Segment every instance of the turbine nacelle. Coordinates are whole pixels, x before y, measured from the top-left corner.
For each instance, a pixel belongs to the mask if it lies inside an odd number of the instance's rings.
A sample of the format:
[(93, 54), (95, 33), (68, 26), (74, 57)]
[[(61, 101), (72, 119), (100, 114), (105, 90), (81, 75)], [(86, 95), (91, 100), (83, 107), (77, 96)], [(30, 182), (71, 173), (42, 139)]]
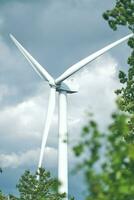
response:
[(73, 93), (77, 93), (79, 88), (78, 83), (73, 79), (68, 79), (70, 80), (66, 80), (60, 83), (61, 84), (56, 84), (56, 91), (60, 92), (58, 91), (64, 91), (71, 94)]

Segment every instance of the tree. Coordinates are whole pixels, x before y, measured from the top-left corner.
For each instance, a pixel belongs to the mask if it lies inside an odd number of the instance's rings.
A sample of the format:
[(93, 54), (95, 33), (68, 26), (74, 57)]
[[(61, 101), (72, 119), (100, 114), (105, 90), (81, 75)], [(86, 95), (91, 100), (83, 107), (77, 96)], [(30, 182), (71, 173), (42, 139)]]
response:
[[(40, 173), (36, 172), (37, 173), (33, 174), (29, 171), (25, 171), (25, 172), (21, 177), (18, 184), (17, 183), (17, 187), (19, 191), (19, 197), (16, 197), (12, 195), (10, 195), (10, 200), (35, 200), (33, 199), (40, 200), (62, 200), (65, 196), (65, 194), (58, 194), (57, 189), (58, 183), (56, 179), (51, 178), (50, 173), (45, 170), (46, 169), (41, 168), (39, 172)], [(37, 178), (38, 174), (40, 176), (39, 181)]]
[[(75, 171), (82, 170), (84, 176), (86, 191), (85, 200), (133, 200), (134, 198), (134, 144), (133, 146), (134, 138), (134, 38), (131, 38), (128, 42), (128, 44), (132, 50), (131, 56), (128, 58), (128, 62), (129, 66), (128, 72), (120, 71), (119, 74), (119, 79), (122, 84), (122, 88), (117, 90), (116, 93), (118, 96), (117, 103), (119, 108), (116, 113), (113, 114), (112, 117), (113, 122), (109, 125), (105, 133), (102, 133), (99, 129), (97, 123), (94, 121), (90, 120), (88, 124), (83, 128), (80, 142), (73, 149), (76, 156), (81, 157), (82, 161), (77, 165)], [(117, 0), (114, 8), (106, 11), (103, 15), (104, 19), (108, 22), (109, 25), (115, 32), (121, 24), (133, 32), (134, 32), (134, 0)]]
[[(132, 50), (131, 56), (128, 59), (129, 68), (127, 73), (123, 72), (125, 71), (120, 71), (119, 73), (119, 77), (120, 81), (123, 85), (123, 87), (122, 88), (117, 90), (116, 92), (119, 97), (118, 100), (118, 106), (119, 104), (121, 110), (127, 112), (129, 112), (132, 116), (130, 119), (129, 123), (130, 125), (130, 130), (128, 135), (126, 138), (126, 139), (131, 140), (133, 139), (134, 140), (134, 108), (134, 37), (129, 39), (128, 44)], [(109, 25), (113, 30), (117, 30), (117, 28), (121, 25), (125, 26), (127, 28), (134, 33), (134, 0), (116, 0), (116, 4), (114, 8), (110, 10), (107, 10), (103, 15), (104, 19), (107, 20), (107, 21)]]
[[(27, 169), (21, 177), (20, 176), (19, 182), (16, 186), (19, 192), (19, 195), (17, 196), (11, 195), (13, 194), (7, 195), (7, 196), (3, 194), (1, 190), (0, 191), (0, 200), (61, 200), (65, 199), (66, 195), (65, 193), (61, 194), (58, 193), (59, 182), (55, 179), (51, 177), (50, 172), (47, 172), (44, 168), (40, 168), (39, 172), (37, 172), (34, 174), (33, 174), (28, 170)], [(69, 199), (71, 200), (75, 200), (74, 197), (70, 197)], [(37, 178), (38, 177), (40, 178)]]
[(1, 190), (0, 192), (0, 200), (7, 200), (7, 198), (2, 192)]
[(85, 199), (88, 200), (133, 200), (134, 196), (134, 153), (134, 148), (133, 144), (125, 141), (123, 136), (127, 134), (129, 129), (128, 120), (128, 116), (127, 116), (119, 111), (112, 115), (113, 122), (108, 128), (106, 133), (102, 133), (99, 129), (97, 123), (93, 121), (89, 121), (89, 123), (83, 128), (81, 140), (78, 145), (73, 148), (75, 155), (83, 158), (81, 162), (77, 165), (75, 170), (82, 170), (84, 177), (86, 189), (86, 195)]

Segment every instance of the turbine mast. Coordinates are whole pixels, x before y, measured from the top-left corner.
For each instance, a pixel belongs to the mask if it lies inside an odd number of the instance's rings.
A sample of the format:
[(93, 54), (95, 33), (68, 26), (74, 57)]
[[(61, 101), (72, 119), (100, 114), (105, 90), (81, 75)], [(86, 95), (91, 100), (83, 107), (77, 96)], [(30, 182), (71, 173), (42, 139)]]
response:
[(61, 184), (59, 187), (59, 193), (66, 193), (66, 197), (65, 200), (68, 200), (68, 138), (67, 121), (67, 92), (65, 91), (59, 91), (59, 148), (58, 165), (58, 179)]

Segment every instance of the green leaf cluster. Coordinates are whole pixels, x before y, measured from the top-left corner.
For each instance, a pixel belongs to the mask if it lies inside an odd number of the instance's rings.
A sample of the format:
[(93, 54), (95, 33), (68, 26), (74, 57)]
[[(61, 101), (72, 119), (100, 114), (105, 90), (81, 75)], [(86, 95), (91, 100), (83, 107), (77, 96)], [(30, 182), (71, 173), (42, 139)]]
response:
[(95, 121), (90, 121), (84, 128), (81, 134), (81, 141), (73, 149), (75, 155), (81, 157), (81, 162), (76, 166), (75, 170), (82, 170), (84, 177), (86, 189), (86, 195), (85, 200), (129, 200), (133, 200), (134, 194), (134, 145), (130, 142), (126, 142), (125, 137), (129, 131), (128, 116), (118, 111), (112, 115), (112, 122), (105, 133), (103, 133), (99, 130), (98, 126)]
[[(44, 168), (40, 168), (39, 171), (34, 174), (33, 174), (28, 170), (27, 169), (21, 177), (18, 184), (17, 183), (17, 188), (19, 192), (19, 193), (18, 197), (17, 197), (13, 195), (9, 195), (9, 199), (12, 200), (63, 200), (65, 197), (66, 196), (64, 192), (64, 194), (59, 194), (58, 192), (58, 188), (59, 184), (57, 180), (51, 177), (50, 173), (45, 170)], [(1, 193), (0, 194), (0, 200), (7, 200), (8, 198)]]
[(103, 15), (104, 19), (108, 21), (109, 25), (113, 30), (117, 30), (118, 25), (120, 25), (127, 26), (130, 30), (134, 31), (134, 1), (132, 0), (116, 0), (116, 4), (114, 8), (110, 10), (107, 10)]
[[(134, 200), (134, 133), (134, 38), (130, 38), (128, 42), (129, 47), (133, 50), (128, 60), (129, 68), (126, 74), (123, 70), (119, 72), (119, 79), (122, 84), (122, 88), (117, 90), (116, 93), (118, 96), (117, 103), (118, 107), (118, 111), (112, 115), (112, 122), (104, 133), (101, 132), (96, 122), (90, 121), (83, 129), (80, 142), (73, 148), (73, 150), (76, 156), (81, 157), (81, 162), (76, 166), (75, 171), (80, 170), (83, 172), (85, 183), (86, 188), (85, 193), (85, 200)], [(103, 18), (107, 21), (110, 27), (115, 31), (120, 26), (124, 26), (132, 32), (134, 32), (134, 0), (116, 0), (114, 8), (110, 10), (108, 10), (103, 14)]]
[[(128, 62), (129, 68), (126, 74), (124, 71), (120, 71), (119, 74), (119, 79), (122, 84), (122, 88), (117, 90), (116, 93), (118, 96), (119, 97), (117, 101), (118, 105), (120, 110), (127, 112), (132, 115), (132, 116), (129, 121), (130, 129), (130, 136), (132, 140), (133, 136), (131, 135), (134, 131), (134, 37), (129, 39), (128, 44), (129, 46), (132, 50), (130, 57), (128, 58)], [(109, 26), (114, 30), (117, 30), (118, 27), (122, 25), (124, 26), (134, 33), (134, 0), (116, 0), (116, 3), (114, 8), (110, 10), (107, 10), (103, 15), (104, 19), (108, 22)]]
[(0, 200), (7, 200), (7, 198), (2, 192), (1, 190), (0, 192)]

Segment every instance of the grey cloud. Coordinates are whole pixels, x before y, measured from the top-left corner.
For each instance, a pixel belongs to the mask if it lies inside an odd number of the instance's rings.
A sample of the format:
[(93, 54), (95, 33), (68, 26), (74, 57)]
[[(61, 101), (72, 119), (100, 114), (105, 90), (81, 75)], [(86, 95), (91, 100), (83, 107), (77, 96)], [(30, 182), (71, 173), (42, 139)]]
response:
[[(10, 96), (10, 100), (6, 99), (5, 103), (8, 104), (21, 101), (30, 96), (34, 95), (38, 89), (38, 85), (41, 81), (39, 77), (34, 73), (25, 60), (20, 54), (9, 38), (9, 32), (13, 33), (17, 38), (32, 54), (50, 72), (55, 77), (65, 70), (67, 67), (88, 55), (92, 52), (117, 39), (121, 34), (121, 32), (117, 33), (113, 33), (108, 27), (106, 23), (102, 18), (102, 12), (112, 4), (105, 0), (96, 10), (97, 1), (87, 1), (67, 1), (69, 2), (58, 0), (60, 1), (41, 1), (37, 4), (34, 4), (30, 1), (27, 3), (23, 1), (13, 1), (10, 3), (6, 3), (1, 9), (1, 16), (3, 20), (2, 31), (3, 44), (7, 49), (8, 52), (3, 53), (0, 58), (4, 61), (0, 61), (0, 65), (5, 69), (1, 75), (0, 78), (1, 83), (10, 85), (16, 91), (16, 95)], [(111, 51), (116, 57), (121, 51), (122, 47)], [(124, 48), (124, 55), (127, 50), (128, 49)], [(126, 57), (124, 56), (122, 63), (125, 61)], [(10, 77), (6, 75), (10, 73)]]
[[(88, 1), (81, 1), (80, 5), (84, 5), (83, 7), (79, 6), (73, 7), (71, 2), (77, 2), (75, 1), (71, 1), (67, 2), (63, 1), (53, 1), (50, 7), (45, 7), (44, 0), (41, 4), (35, 5), (19, 4), (15, 7), (16, 3), (14, 6), (7, 8), (3, 11), (6, 19), (6, 23), (5, 30), (6, 33), (10, 32), (14, 33), (19, 40), (27, 47), (31, 48), (33, 54), (36, 53), (37, 57), (46, 67), (51, 72), (55, 75), (58, 75), (60, 71), (62, 71), (68, 66), (75, 62), (79, 59), (85, 56), (92, 51), (96, 50), (98, 46), (94, 45), (95, 42), (102, 45), (102, 41), (110, 41), (105, 39), (106, 31), (110, 33), (109, 28), (101, 17), (102, 13), (102, 6), (104, 10), (110, 3), (105, 2), (105, 7), (103, 4), (99, 6), (99, 9), (95, 10), (96, 2), (91, 2), (91, 6)], [(20, 30), (25, 29), (25, 34)], [(110, 38), (113, 37), (111, 33)]]

